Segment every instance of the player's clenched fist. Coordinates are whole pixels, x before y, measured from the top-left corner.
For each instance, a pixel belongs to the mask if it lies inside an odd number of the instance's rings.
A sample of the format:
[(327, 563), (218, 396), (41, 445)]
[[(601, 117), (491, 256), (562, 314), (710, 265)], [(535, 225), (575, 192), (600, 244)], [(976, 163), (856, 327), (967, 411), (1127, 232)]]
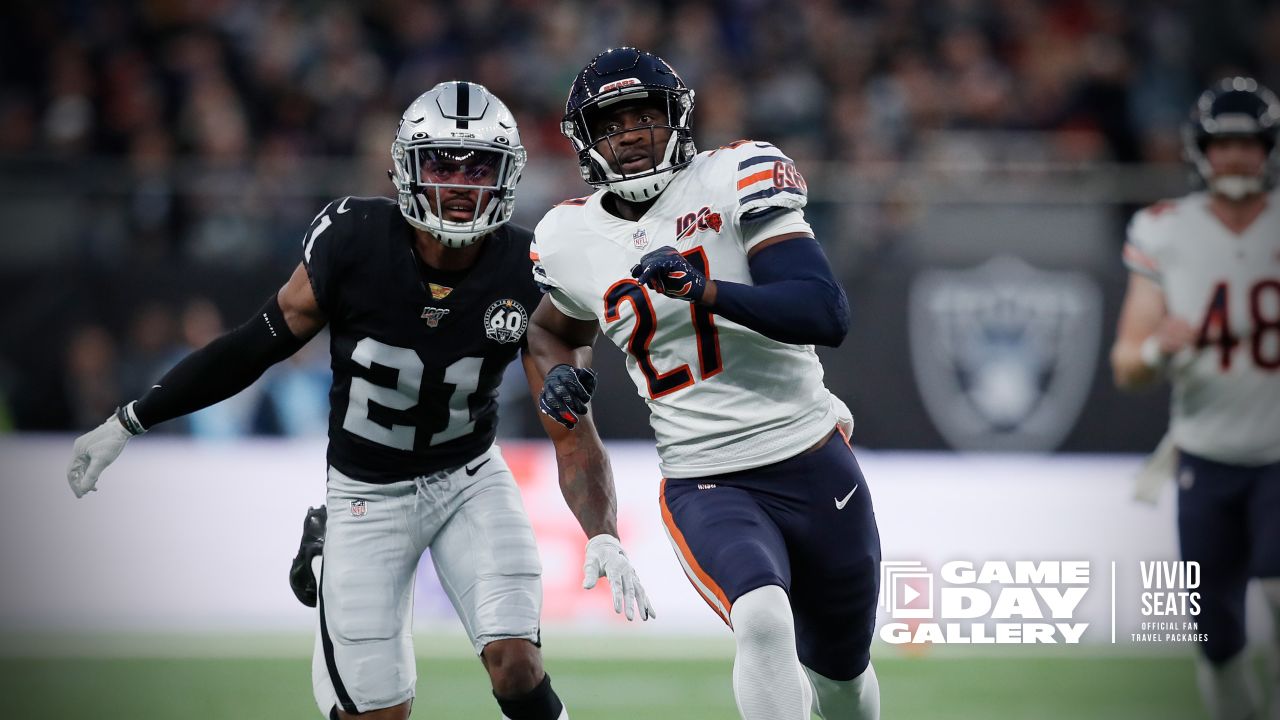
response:
[(573, 429), (587, 410), (588, 404), (596, 387), (596, 376), (592, 370), (585, 368), (577, 368), (564, 363), (552, 368), (547, 374), (539, 398), (539, 410), (566, 428)]
[(667, 296), (677, 299), (695, 302), (701, 299), (706, 288), (707, 278), (673, 247), (663, 246), (644, 255), (639, 263), (632, 267), (631, 274), (639, 283)]
[(127, 429), (118, 415), (113, 415), (98, 427), (77, 438), (73, 447), (73, 456), (67, 471), (67, 479), (74, 494), (79, 498), (96, 489), (96, 484), (101, 472), (117, 458), (134, 433)]

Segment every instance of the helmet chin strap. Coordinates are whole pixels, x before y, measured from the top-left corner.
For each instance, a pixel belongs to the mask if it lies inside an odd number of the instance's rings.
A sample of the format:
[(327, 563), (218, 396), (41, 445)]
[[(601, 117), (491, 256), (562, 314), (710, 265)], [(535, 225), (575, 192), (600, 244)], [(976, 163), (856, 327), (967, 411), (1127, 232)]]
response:
[(672, 132), (667, 142), (662, 162), (656, 165), (653, 171), (640, 177), (627, 178), (623, 175), (613, 171), (609, 163), (593, 148), (588, 151), (590, 155), (603, 169), (606, 180), (603, 184), (612, 193), (624, 200), (632, 202), (642, 202), (652, 199), (662, 192), (674, 177), (673, 160), (678, 141), (678, 133)]
[(424, 217), (420, 219), (406, 217), (410, 224), (431, 234), (446, 247), (457, 249), (469, 246), (497, 229), (493, 224), (494, 216), (502, 206), (504, 199), (492, 195), (486, 200), (486, 204), (476, 209), (472, 221), (456, 222), (445, 220), (442, 216), (432, 212), (426, 196), (420, 193), (415, 195), (415, 199), (422, 204)]
[(1234, 201), (1239, 201), (1251, 195), (1262, 193), (1264, 189), (1262, 178), (1255, 176), (1231, 175), (1215, 176), (1208, 183), (1210, 191)]

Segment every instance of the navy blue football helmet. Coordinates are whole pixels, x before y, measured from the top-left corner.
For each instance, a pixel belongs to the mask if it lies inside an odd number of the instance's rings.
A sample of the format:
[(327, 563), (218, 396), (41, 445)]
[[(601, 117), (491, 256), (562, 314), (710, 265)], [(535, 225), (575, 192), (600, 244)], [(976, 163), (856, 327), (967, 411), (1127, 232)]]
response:
[[(1210, 190), (1235, 198), (1263, 191), (1274, 185), (1280, 160), (1280, 151), (1277, 141), (1280, 136), (1280, 102), (1274, 94), (1251, 78), (1233, 77), (1224, 79), (1203, 93), (1193, 107), (1190, 121), (1184, 131), (1184, 153)], [(1257, 137), (1263, 144), (1268, 156), (1262, 175), (1253, 177), (1216, 177), (1206, 157), (1206, 150), (1211, 140), (1230, 137)]]
[[(697, 153), (692, 136), (691, 117), (694, 104), (694, 93), (667, 62), (652, 54), (629, 46), (604, 51), (595, 57), (577, 76), (570, 89), (561, 126), (562, 133), (570, 140), (577, 154), (584, 181), (594, 186), (603, 186), (623, 199), (636, 202), (652, 199), (662, 192), (677, 170), (689, 164)], [(653, 126), (670, 128), (671, 136), (652, 169), (635, 173), (616, 172), (596, 149), (601, 143), (611, 143), (620, 132), (593, 134), (591, 120), (599, 110), (614, 104), (634, 100), (654, 101), (659, 108), (665, 108), (668, 124)]]

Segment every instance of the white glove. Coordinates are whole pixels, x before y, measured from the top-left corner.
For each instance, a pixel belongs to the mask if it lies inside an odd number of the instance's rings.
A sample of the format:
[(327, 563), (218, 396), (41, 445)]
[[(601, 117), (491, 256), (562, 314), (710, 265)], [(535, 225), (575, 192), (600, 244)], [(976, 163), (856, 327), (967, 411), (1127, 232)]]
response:
[(633, 620), (637, 610), (643, 620), (657, 617), (634, 569), (625, 554), (618, 538), (607, 534), (600, 534), (590, 539), (586, 546), (583, 589), (593, 589), (600, 577), (606, 577), (611, 587), (615, 612), (625, 613), (627, 620)]
[(1176, 475), (1178, 462), (1178, 451), (1172, 437), (1172, 433), (1167, 433), (1154, 451), (1146, 460), (1134, 478), (1133, 498), (1137, 501), (1152, 506), (1156, 506), (1164, 489)]
[(73, 456), (67, 471), (67, 478), (73, 492), (79, 498), (94, 490), (101, 472), (117, 458), (132, 435), (113, 414), (101, 425), (77, 438), (73, 447)]
[(850, 443), (855, 424), (853, 414), (846, 404), (833, 394), (832, 396), (833, 406), (836, 416), (836, 426), (846, 443)]

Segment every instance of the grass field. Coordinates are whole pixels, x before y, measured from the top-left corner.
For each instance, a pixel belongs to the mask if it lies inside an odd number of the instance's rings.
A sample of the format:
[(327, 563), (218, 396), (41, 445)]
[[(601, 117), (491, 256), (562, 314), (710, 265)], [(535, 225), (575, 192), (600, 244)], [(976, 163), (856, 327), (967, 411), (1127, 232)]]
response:
[[(876, 658), (885, 720), (1048, 720), (1089, 718), (1093, 720), (1202, 719), (1190, 657), (1134, 657), (1068, 654), (1033, 655), (1006, 651), (1000, 654), (912, 658), (883, 653)], [(17, 719), (86, 720), (177, 718), (200, 720), (259, 718), (314, 720), (320, 716), (310, 695), (310, 660), (302, 654), (291, 657), (184, 657), (142, 652), (129, 657), (26, 657), (11, 652), (0, 661), (0, 691), (5, 699), (4, 717)], [(668, 720), (733, 720), (737, 718), (729, 682), (731, 663), (728, 654), (709, 658), (707, 652), (672, 653), (672, 657), (591, 657), (547, 649), (547, 664), (574, 720), (649, 718)], [(496, 719), (498, 715), (478, 660), (450, 652), (420, 658), (415, 718)]]

